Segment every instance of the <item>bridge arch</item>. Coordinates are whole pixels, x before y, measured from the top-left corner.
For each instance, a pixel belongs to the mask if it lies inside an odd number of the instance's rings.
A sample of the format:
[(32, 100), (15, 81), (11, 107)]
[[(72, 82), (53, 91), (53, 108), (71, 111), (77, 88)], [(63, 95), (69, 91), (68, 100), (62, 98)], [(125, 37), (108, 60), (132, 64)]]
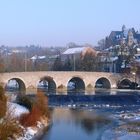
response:
[(95, 88), (101, 88), (110, 89), (111, 87), (111, 85), (110, 80), (104, 77), (100, 77), (102, 78), (97, 79), (95, 83)]
[(122, 79), (119, 83), (118, 81), (118, 89), (130, 89), (131, 87), (132, 82), (131, 81), (130, 79), (124, 78), (126, 79)]
[(45, 77), (41, 77), (38, 83), (37, 88), (37, 89), (42, 91), (46, 93), (47, 94), (56, 94), (56, 83), (53, 78), (54, 77), (48, 76), (43, 76)]
[(17, 91), (20, 93), (23, 94), (27, 93), (26, 92), (26, 87), (25, 83), (22, 79), (18, 78), (12, 78), (8, 80), (5, 86), (5, 88), (7, 91), (11, 91), (9, 90), (14, 91), (12, 90)]
[(75, 76), (73, 77), (68, 81), (67, 86), (67, 93), (70, 94), (79, 95), (83, 95), (85, 92), (85, 84), (84, 80), (80, 77), (79, 76)]

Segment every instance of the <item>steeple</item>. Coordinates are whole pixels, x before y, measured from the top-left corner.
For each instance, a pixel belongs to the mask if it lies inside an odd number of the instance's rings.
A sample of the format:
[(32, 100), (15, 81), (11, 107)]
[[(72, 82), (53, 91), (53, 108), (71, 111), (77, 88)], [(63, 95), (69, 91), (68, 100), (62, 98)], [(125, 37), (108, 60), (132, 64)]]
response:
[(128, 46), (132, 46), (134, 42), (134, 39), (132, 30), (130, 29), (128, 32)]
[(124, 32), (126, 30), (126, 26), (124, 24), (122, 27), (122, 32)]

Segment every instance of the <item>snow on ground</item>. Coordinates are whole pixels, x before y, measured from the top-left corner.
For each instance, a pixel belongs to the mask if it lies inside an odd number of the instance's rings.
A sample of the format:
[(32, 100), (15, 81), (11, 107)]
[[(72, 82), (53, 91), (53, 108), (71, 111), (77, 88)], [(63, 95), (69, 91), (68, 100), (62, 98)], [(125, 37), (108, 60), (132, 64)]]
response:
[[(41, 120), (37, 122), (37, 126), (32, 127), (28, 127), (24, 128), (22, 125), (24, 133), (24, 136), (22, 136), (16, 139), (19, 140), (29, 140), (33, 139), (34, 136), (38, 134), (39, 131), (48, 126), (48, 119), (46, 118), (41, 117), (43, 118), (39, 119)], [(25, 113), (29, 113), (29, 110), (26, 108), (18, 104), (10, 102), (7, 103), (8, 108), (8, 112), (9, 110), (13, 115), (14, 117), (18, 117), (23, 114)]]
[(29, 110), (26, 108), (16, 103), (8, 102), (7, 104), (8, 110), (15, 116), (13, 117), (18, 117), (22, 114), (27, 113), (29, 113)]
[(37, 136), (42, 136), (39, 134), (44, 134), (40, 131), (44, 131), (42, 130), (49, 125), (48, 120), (47, 121), (44, 117), (44, 119), (41, 119), (41, 120), (37, 122), (37, 126), (28, 127), (23, 129), (24, 131), (24, 136), (22, 136), (16, 139), (19, 140), (32, 140), (34, 137), (36, 139)]
[(22, 136), (16, 139), (19, 140), (29, 140), (33, 139), (33, 137), (37, 134), (38, 130), (38, 129), (31, 127), (26, 127), (28, 128), (24, 128), (24, 136)]

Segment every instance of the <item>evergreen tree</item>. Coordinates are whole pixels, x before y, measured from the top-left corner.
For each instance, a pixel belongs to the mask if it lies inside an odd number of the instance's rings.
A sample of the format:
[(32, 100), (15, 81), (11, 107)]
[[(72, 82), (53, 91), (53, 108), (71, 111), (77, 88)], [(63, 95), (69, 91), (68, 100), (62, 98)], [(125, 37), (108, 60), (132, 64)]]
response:
[(64, 65), (63, 66), (63, 70), (66, 71), (72, 71), (72, 67), (73, 69), (72, 64), (72, 63), (70, 59), (68, 58)]
[(62, 71), (63, 64), (62, 64), (60, 56), (59, 58), (58, 56), (54, 63), (52, 69), (54, 71)]
[(96, 71), (97, 69), (97, 60), (95, 56), (91, 53), (87, 53), (87, 55), (86, 53), (83, 59), (82, 58), (81, 66), (83, 71)]

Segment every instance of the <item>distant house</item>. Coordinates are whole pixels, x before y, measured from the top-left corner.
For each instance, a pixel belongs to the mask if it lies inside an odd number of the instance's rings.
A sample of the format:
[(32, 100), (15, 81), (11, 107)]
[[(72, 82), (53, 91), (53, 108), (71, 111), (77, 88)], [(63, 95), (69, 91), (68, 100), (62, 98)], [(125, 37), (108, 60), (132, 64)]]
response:
[(109, 38), (111, 45), (116, 45), (121, 43), (121, 39), (123, 35), (122, 31), (112, 31), (109, 36)]
[(116, 62), (118, 59), (118, 57), (116, 56), (110, 56), (110, 54), (109, 50), (107, 50), (105, 51), (99, 52), (98, 55), (98, 61), (99, 59), (98, 63), (101, 67), (100, 66), (100, 71), (109, 72), (117, 72), (117, 69)]
[(34, 56), (30, 58), (33, 62), (36, 61), (42, 61), (46, 60), (46, 56), (42, 56), (34, 55)]
[(97, 53), (96, 50), (92, 49), (94, 48), (88, 47), (77, 47), (75, 48), (69, 48), (61, 54), (61, 60), (64, 61), (68, 59), (72, 60), (81, 58), (87, 53), (93, 52), (91, 53), (95, 54), (96, 57)]

